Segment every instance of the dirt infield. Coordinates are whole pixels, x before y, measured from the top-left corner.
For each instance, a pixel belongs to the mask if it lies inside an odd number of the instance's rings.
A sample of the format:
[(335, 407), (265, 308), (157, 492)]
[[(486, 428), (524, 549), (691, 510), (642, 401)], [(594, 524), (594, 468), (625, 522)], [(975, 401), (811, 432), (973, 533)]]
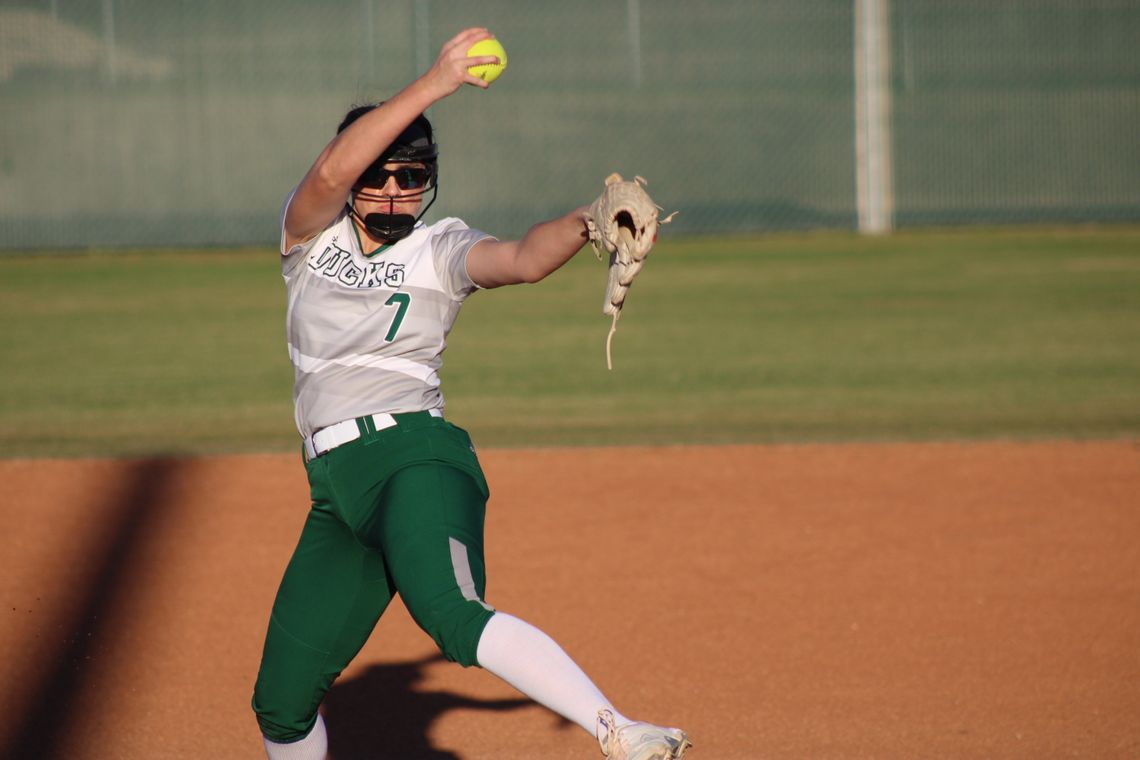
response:
[[(550, 631), (626, 713), (689, 728), (696, 760), (776, 758), (1137, 758), (1140, 747), (1140, 445), (1118, 442), (498, 450), (481, 452), (492, 490), (487, 529), (490, 602)], [(307, 509), (303, 470), (295, 457), (248, 456), (191, 460), (0, 462), (5, 532), (0, 540), (2, 757), (87, 759), (252, 758), (264, 756), (248, 704), (271, 598)], [(482, 672), (442, 663), (400, 605), (394, 605), (363, 652), (330, 693), (324, 708), (335, 760), (585, 759), (601, 756), (590, 738)]]

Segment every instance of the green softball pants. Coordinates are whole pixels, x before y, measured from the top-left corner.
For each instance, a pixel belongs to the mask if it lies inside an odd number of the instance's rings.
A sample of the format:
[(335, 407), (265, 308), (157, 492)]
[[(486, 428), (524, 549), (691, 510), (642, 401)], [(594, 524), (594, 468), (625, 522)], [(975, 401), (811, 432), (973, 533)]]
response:
[(252, 703), (263, 734), (272, 741), (286, 743), (306, 737), (316, 720), (318, 706), (334, 681), (363, 646), (394, 595), (398, 592), (415, 622), (432, 637), (447, 659), (474, 666), (479, 638), (493, 611), (483, 600), (486, 578), (482, 537), (488, 488), (466, 431), (426, 413), (395, 415), (398, 425), (376, 432), (361, 419), (362, 437), (306, 463), (313, 502), (298, 543), (285, 571), (272, 610)]

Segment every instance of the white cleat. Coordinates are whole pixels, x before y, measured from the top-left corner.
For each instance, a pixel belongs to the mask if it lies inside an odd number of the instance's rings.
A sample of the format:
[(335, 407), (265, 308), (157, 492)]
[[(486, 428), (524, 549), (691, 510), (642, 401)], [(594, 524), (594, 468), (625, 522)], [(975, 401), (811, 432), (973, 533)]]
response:
[(615, 719), (611, 710), (604, 709), (599, 711), (597, 723), (597, 737), (602, 751), (607, 760), (681, 760), (687, 750), (692, 746), (685, 732), (679, 729), (662, 727), (642, 722), (633, 722), (619, 727), (615, 725)]

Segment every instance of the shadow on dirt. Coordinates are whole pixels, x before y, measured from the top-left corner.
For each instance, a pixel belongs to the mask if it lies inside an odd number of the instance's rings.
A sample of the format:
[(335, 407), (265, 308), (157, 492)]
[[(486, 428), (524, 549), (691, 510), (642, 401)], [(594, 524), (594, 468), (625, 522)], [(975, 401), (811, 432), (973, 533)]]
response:
[(38, 683), (18, 685), (27, 697), (19, 701), (27, 706), (23, 716), (17, 716), (11, 742), (0, 754), (2, 758), (48, 760), (60, 757), (62, 743), (71, 727), (76, 698), (81, 692), (93, 667), (114, 636), (115, 626), (110, 614), (121, 601), (134, 591), (133, 584), (138, 582), (136, 567), (141, 550), (159, 530), (166, 511), (168, 486), (178, 465), (177, 460), (152, 459), (137, 462), (128, 473), (124, 499), (105, 512), (119, 515), (103, 546), (88, 556), (74, 559), (89, 569), (87, 586), (74, 596), (79, 602), (64, 612), (58, 626), (60, 643), (55, 660), (45, 664), (44, 674)]
[(325, 697), (322, 710), (328, 730), (330, 755), (338, 760), (461, 760), (457, 754), (431, 746), (429, 735), (432, 724), (446, 712), (457, 709), (473, 709), (499, 712), (533, 706), (533, 702), (524, 698), (497, 700), (477, 700), (447, 692), (423, 691), (419, 689), (428, 666), (444, 660), (440, 654), (414, 661), (372, 666), (355, 678), (336, 682)]

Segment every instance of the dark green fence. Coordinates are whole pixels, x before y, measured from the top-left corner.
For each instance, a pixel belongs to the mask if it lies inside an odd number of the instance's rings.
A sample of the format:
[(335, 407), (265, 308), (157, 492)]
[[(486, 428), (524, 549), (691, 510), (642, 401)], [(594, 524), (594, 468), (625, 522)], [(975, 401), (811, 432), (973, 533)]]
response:
[(885, 108), (877, 125), (889, 175), (883, 187), (893, 225), (1140, 219), (1140, 52), (1140, 3), (1132, 1), (938, 0), (598, 1), (571, 3), (439, 0), (230, 0), (1, 0), (0, 22), (0, 248), (268, 243), (275, 240), (279, 205), (353, 103), (388, 97), (432, 63), (442, 42), (465, 25), (487, 25), (510, 53), (510, 69), (488, 93), (467, 89), (432, 109), (442, 150), (441, 195), (432, 215), (456, 215), (499, 235), (520, 234), (531, 222), (590, 200), (610, 171), (644, 175), (662, 206), (681, 210), (671, 234), (857, 226), (861, 152), (857, 149), (856, 76), (857, 18), (869, 3), (880, 6)]

